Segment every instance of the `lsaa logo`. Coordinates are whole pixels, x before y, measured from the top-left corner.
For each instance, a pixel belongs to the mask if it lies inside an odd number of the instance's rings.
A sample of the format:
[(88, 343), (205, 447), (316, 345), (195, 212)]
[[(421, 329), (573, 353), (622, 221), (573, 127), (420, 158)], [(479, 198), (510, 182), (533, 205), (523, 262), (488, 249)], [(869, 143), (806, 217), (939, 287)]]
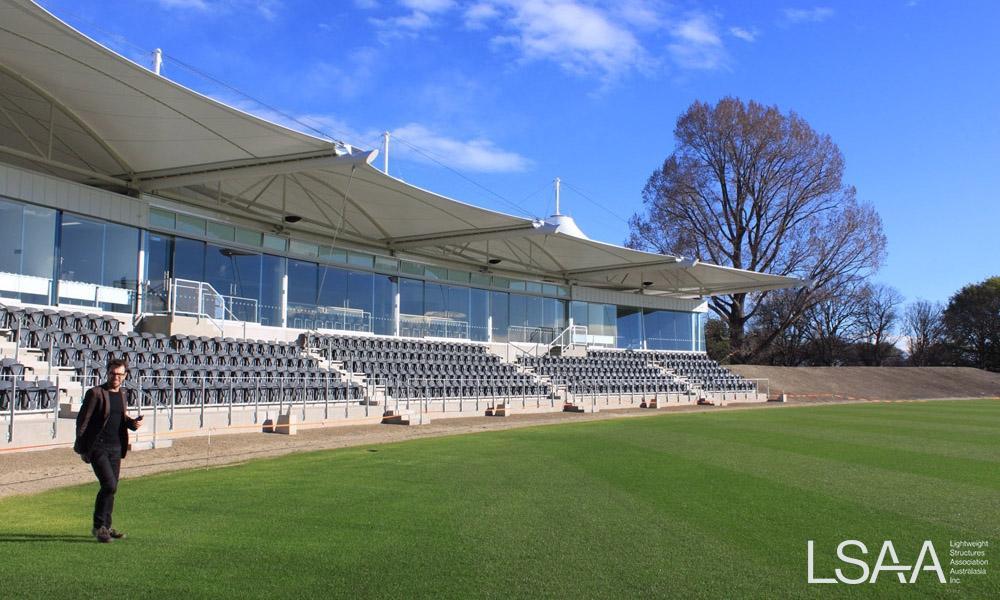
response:
[(851, 585), (866, 583), (876, 583), (880, 574), (884, 572), (895, 572), (899, 583), (910, 584), (916, 583), (921, 573), (925, 571), (935, 572), (940, 583), (947, 582), (932, 541), (925, 540), (920, 550), (917, 560), (913, 565), (901, 564), (892, 541), (885, 540), (873, 566), (868, 565), (868, 548), (863, 542), (856, 540), (844, 540), (836, 548), (837, 557), (841, 562), (861, 569), (858, 577), (850, 577), (839, 567), (834, 570), (835, 577), (816, 577), (814, 565), (814, 540), (808, 540), (807, 545), (808, 583), (833, 584), (839, 582)]

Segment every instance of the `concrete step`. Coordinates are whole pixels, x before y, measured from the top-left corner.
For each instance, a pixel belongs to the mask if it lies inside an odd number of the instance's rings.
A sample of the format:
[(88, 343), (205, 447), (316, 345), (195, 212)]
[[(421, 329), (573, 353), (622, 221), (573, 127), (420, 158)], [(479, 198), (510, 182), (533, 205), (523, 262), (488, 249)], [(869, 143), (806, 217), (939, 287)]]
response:
[(382, 424), (409, 425), (423, 425), (430, 424), (431, 420), (427, 413), (416, 411), (401, 410), (399, 411), (388, 410), (384, 412), (382, 419)]

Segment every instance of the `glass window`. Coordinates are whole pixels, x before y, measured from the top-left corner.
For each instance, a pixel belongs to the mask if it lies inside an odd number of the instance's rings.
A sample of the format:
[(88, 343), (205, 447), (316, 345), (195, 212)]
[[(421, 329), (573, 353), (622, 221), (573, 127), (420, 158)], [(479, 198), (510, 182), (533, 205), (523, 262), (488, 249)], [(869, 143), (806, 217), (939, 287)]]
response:
[(470, 288), (454, 286), (445, 286), (446, 298), (446, 314), (447, 318), (468, 323), (469, 319), (469, 308)]
[(508, 340), (509, 316), (509, 293), (494, 291), (490, 293), (490, 311), (492, 319), (493, 337), (493, 342), (505, 342)]
[(347, 256), (347, 263), (354, 266), (358, 266), (368, 268), (372, 268), (373, 264), (373, 256), (365, 253), (350, 251)]
[(470, 279), (471, 283), (475, 285), (485, 286), (487, 287), (491, 285), (491, 279), (490, 275), (482, 273), (470, 273)]
[(570, 315), (573, 320), (573, 325), (585, 326), (589, 326), (590, 321), (589, 316), (588, 306), (586, 302), (578, 301), (570, 301)]
[(420, 276), (424, 275), (424, 266), (420, 264), (407, 261), (401, 261), (400, 268), (402, 273)]
[(348, 272), (343, 269), (320, 265), (319, 270), (319, 304), (323, 306), (332, 307), (348, 307)]
[(489, 340), (488, 320), (490, 312), (489, 309), (489, 302), (490, 292), (482, 289), (470, 289), (470, 308), (469, 313), (470, 339), (478, 341), (485, 341)]
[(426, 316), (439, 317), (445, 317), (447, 309), (447, 301), (446, 292), (447, 286), (435, 283), (425, 282), (424, 289), (424, 313)]
[(286, 250), (287, 239), (268, 234), (263, 234), (263, 246), (264, 248), (281, 252), (287, 251)]
[(525, 282), (525, 287), (526, 291), (533, 293), (541, 294), (543, 287), (541, 283), (537, 282)]
[[(40, 278), (51, 279), (55, 262), (55, 243), (57, 210), (29, 205), (25, 205), (23, 211), (21, 269), (21, 274)], [(47, 303), (49, 297), (41, 294), (27, 293), (22, 293), (22, 300), (26, 302)], [(135, 253), (138, 248), (132, 248), (130, 252)]]
[(152, 227), (172, 230), (176, 229), (176, 218), (175, 213), (154, 207), (151, 207), (149, 213), (149, 225)]
[(231, 225), (211, 221), (207, 221), (207, 237), (230, 242), (235, 241), (235, 227)]
[(289, 307), (293, 304), (309, 306), (316, 306), (318, 297), (317, 280), (317, 267), (316, 263), (294, 260), (288, 260), (288, 297)]
[(262, 258), (262, 272), (260, 306), (260, 321), (262, 325), (282, 326), (281, 314), (282, 288), (282, 283), (286, 267), (284, 258), (265, 254)]
[(493, 287), (503, 289), (508, 289), (511, 284), (511, 280), (501, 277), (493, 276)]
[(642, 309), (623, 306), (617, 306), (617, 328), (618, 338), (616, 346), (622, 348), (641, 348), (643, 336), (642, 333)]
[(206, 219), (183, 214), (176, 214), (176, 228), (178, 232), (204, 236), (206, 231)]
[(424, 271), (425, 277), (430, 280), (443, 280), (447, 278), (447, 269), (439, 267), (424, 266)]
[(470, 273), (464, 271), (449, 269), (448, 272), (448, 280), (453, 282), (460, 283), (468, 283), (470, 278)]
[(512, 327), (525, 327), (527, 324), (527, 315), (528, 311), (527, 304), (527, 297), (519, 294), (509, 294), (509, 325)]
[[(0, 272), (15, 274), (21, 274), (22, 242), (22, 233), (23, 205), (5, 200), (0, 200)], [(14, 292), (16, 290), (4, 290)]]
[(55, 258), (56, 210), (9, 201), (0, 200), (0, 272), (18, 276), (1, 278), (0, 296), (32, 303), (50, 304), (51, 283)]
[(399, 282), (400, 288), (400, 313), (408, 315), (424, 315), (424, 281), (401, 278)]
[(643, 327), (646, 338), (647, 348), (661, 350), (692, 350), (692, 319), (695, 314), (674, 311), (646, 309), (643, 313)]
[(375, 268), (379, 270), (391, 273), (398, 271), (399, 266), (399, 262), (397, 259), (379, 256), (375, 256)]
[[(132, 293), (137, 285), (138, 229), (83, 217), (63, 212), (60, 236), (60, 284), (59, 301), (71, 304), (94, 306), (116, 312), (132, 312)], [(115, 288), (128, 291), (118, 292), (101, 288)]]
[(174, 256), (173, 263), (174, 277), (197, 281), (204, 281), (205, 243), (200, 241), (177, 237), (174, 241)]
[(289, 252), (300, 255), (314, 257), (318, 256), (319, 248), (318, 244), (299, 240), (293, 239), (289, 241)]
[(262, 233), (260, 232), (250, 230), (241, 228), (237, 228), (236, 233), (236, 242), (250, 246), (259, 247), (262, 245)]
[(235, 318), (246, 321), (256, 321), (259, 317), (255, 301), (259, 300), (260, 295), (261, 265), (261, 255), (253, 252), (212, 245), (208, 245), (206, 251), (206, 281), (217, 291), (224, 296), (228, 296), (227, 305)]
[(162, 312), (168, 309), (167, 282), (171, 277), (171, 263), (174, 252), (173, 236), (145, 232), (145, 256), (146, 260), (145, 271), (147, 280), (145, 290), (143, 312)]
[(544, 303), (544, 299), (536, 296), (525, 296), (527, 315), (527, 320), (526, 324), (530, 327), (536, 327), (545, 328), (549, 326), (545, 318)]
[(101, 283), (104, 234), (103, 224), (85, 217), (64, 213), (62, 221), (61, 240), (60, 281), (77, 282), (96, 284)]
[(365, 272), (348, 271), (348, 308), (357, 309), (368, 313), (372, 313), (373, 303), (373, 274)]
[(384, 335), (391, 335), (395, 334), (394, 305), (397, 276), (373, 275), (373, 303), (372, 316), (374, 333)]
[(517, 291), (526, 291), (526, 282), (518, 280), (509, 280), (509, 289)]
[(114, 301), (107, 295), (108, 302), (100, 303), (103, 309), (118, 312), (132, 312), (132, 294), (137, 288), (137, 264), (139, 237), (139, 229), (122, 225), (109, 223), (105, 225), (103, 251), (104, 255), (101, 282), (103, 286), (129, 290), (129, 295), (118, 294)]
[(542, 284), (542, 293), (547, 296), (558, 296), (558, 286), (550, 284)]

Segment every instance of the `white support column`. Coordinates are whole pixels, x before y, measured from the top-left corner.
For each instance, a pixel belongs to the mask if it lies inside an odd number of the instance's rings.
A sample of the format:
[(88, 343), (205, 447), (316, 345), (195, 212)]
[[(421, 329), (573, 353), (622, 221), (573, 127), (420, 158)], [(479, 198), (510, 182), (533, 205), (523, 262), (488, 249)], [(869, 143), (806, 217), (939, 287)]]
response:
[(397, 277), (393, 303), (393, 335), (397, 337), (400, 335), (400, 319), (401, 297), (400, 288), (401, 290), (401, 283)]
[(141, 317), (144, 311), (145, 296), (144, 292), (146, 277), (145, 269), (146, 235), (140, 235), (140, 245), (138, 254), (137, 277), (136, 300), (134, 309), (136, 318)]
[(288, 277), (287, 272), (282, 277), (281, 308), (281, 327), (287, 327), (288, 313)]

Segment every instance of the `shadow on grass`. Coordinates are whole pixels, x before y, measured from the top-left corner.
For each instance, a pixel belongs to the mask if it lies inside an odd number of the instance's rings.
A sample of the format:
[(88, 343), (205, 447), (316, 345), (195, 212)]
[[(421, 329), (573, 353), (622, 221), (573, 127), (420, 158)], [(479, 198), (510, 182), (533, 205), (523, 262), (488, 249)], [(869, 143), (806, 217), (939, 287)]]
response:
[(0, 544), (5, 543), (28, 542), (52, 542), (75, 543), (96, 543), (94, 537), (90, 535), (47, 534), (16, 533), (6, 533), (0, 532)]

